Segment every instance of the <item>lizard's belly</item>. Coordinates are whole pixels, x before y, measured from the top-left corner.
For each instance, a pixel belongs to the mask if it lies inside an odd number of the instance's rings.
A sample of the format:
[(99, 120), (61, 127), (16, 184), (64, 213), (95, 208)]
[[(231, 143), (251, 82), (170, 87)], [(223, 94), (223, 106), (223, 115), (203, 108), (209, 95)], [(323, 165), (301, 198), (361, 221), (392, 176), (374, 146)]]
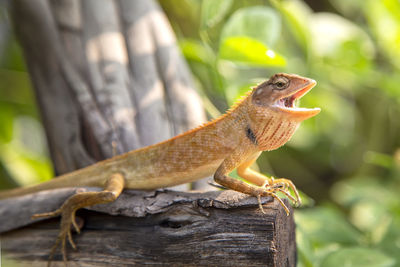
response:
[(134, 174), (128, 175), (126, 183), (126, 188), (133, 189), (143, 189), (148, 190), (161, 188), (173, 186), (190, 182), (213, 175), (223, 160), (217, 160), (203, 165), (193, 169), (183, 170), (178, 171), (174, 172), (169, 172), (161, 173), (157, 176), (147, 175), (138, 175), (140, 176)]

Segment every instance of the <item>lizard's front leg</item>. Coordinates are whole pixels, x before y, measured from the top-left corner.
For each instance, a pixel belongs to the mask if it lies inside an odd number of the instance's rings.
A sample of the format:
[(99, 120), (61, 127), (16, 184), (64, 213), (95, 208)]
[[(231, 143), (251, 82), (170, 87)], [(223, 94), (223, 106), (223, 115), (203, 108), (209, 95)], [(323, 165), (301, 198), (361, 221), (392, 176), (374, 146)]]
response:
[[(267, 177), (264, 175), (249, 168), (256, 160), (261, 153), (262, 152), (257, 152), (249, 157), (242, 163), (238, 166), (237, 171), (238, 175), (247, 181), (259, 186), (264, 187), (269, 190), (282, 192), (284, 194), (298, 206), (302, 205), (301, 204), (301, 199), (297, 190), (295, 186), (291, 180), (283, 178), (276, 179), (272, 177)], [(294, 198), (289, 192), (289, 187), (293, 192), (295, 196)]]
[(104, 190), (100, 192), (86, 192), (78, 193), (68, 198), (60, 208), (53, 212), (32, 215), (33, 219), (37, 218), (50, 217), (61, 215), (60, 231), (55, 244), (51, 250), (49, 258), (48, 266), (50, 266), (52, 258), (58, 246), (61, 244), (62, 253), (65, 266), (67, 266), (66, 245), (66, 241), (67, 237), (71, 246), (75, 249), (77, 248), (72, 239), (71, 230), (72, 225), (79, 234), (80, 230), (75, 221), (75, 214), (78, 209), (89, 206), (111, 202), (115, 201), (123, 190), (125, 184), (125, 180), (122, 174), (117, 173), (112, 175), (107, 182)]
[[(297, 191), (292, 182), (288, 183), (287, 184), (286, 179), (275, 180), (279, 183), (272, 182), (272, 180), (248, 168), (257, 158), (261, 154), (256, 151), (245, 151), (237, 149), (222, 162), (214, 175), (214, 178), (216, 182), (230, 189), (257, 197), (259, 201), (261, 211), (263, 212), (263, 210), (260, 199), (261, 196), (271, 196), (279, 202), (289, 216), (289, 210), (276, 193), (277, 192), (281, 192), (288, 196), (292, 200), (296, 200), (287, 192), (287, 188), (291, 187), (295, 192), (296, 196), (298, 196)], [(229, 176), (227, 175), (239, 164), (238, 173), (240, 176), (253, 184), (249, 184)]]

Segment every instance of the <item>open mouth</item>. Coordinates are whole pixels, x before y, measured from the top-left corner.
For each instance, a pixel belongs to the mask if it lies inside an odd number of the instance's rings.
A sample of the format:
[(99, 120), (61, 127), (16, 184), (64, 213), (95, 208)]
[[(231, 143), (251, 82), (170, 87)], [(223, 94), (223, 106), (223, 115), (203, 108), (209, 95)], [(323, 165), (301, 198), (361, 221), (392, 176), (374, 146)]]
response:
[(296, 99), (293, 94), (292, 96), (286, 97), (278, 100), (276, 104), (278, 106), (286, 108), (291, 108), (295, 107), (295, 101)]
[(314, 80), (311, 80), (309, 84), (306, 86), (294, 92), (293, 91), (290, 95), (280, 98), (282, 99), (277, 100), (275, 104), (278, 108), (283, 109), (289, 111), (300, 111), (321, 110), (318, 108), (310, 109), (297, 107), (296, 103), (298, 99), (299, 99), (303, 96), (309, 91), (317, 84)]

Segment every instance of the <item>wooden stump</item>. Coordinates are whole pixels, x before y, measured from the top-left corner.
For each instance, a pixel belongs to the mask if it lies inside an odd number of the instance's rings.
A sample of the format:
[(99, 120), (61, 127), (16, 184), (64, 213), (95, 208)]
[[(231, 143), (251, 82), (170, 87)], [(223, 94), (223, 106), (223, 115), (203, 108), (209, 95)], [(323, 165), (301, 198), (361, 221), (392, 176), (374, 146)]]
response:
[[(78, 212), (78, 217), (84, 220), (82, 234), (73, 236), (78, 248), (75, 252), (68, 247), (69, 266), (251, 266), (296, 266), (295, 226), (292, 215), (288, 216), (278, 203), (269, 198), (263, 199), (265, 214), (260, 212), (256, 199), (233, 191), (217, 191), (202, 193), (163, 191), (148, 192), (136, 191), (124, 191), (120, 198), (112, 204), (94, 206), (89, 210), (83, 209)], [(61, 202), (77, 189), (60, 189), (17, 198), (0, 201), (0, 231), (4, 231), (1, 237), (3, 258), (16, 260), (20, 266), (46, 266), (48, 255), (57, 235), (59, 224), (58, 218), (33, 223), (22, 228), (10, 230), (14, 227), (30, 223), (29, 217), (36, 212), (50, 211), (58, 207)], [(57, 252), (52, 266), (63, 266), (61, 253)], [(22, 206), (26, 207), (24, 213), (16, 212)]]

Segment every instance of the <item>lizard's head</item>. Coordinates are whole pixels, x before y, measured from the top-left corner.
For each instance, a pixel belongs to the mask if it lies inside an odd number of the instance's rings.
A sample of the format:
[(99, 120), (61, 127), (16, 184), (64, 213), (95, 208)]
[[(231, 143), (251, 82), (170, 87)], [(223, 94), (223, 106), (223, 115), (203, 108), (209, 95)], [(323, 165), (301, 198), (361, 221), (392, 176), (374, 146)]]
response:
[(258, 107), (258, 109), (269, 109), (270, 112), (282, 114), (284, 116), (286, 115), (292, 119), (298, 121), (302, 121), (316, 115), (320, 112), (320, 108), (315, 108), (311, 109), (296, 107), (296, 100), (302, 97), (316, 85), (315, 81), (311, 79), (292, 74), (279, 73), (274, 75), (267, 81), (257, 86), (252, 92), (251, 97), (252, 104)]
[(317, 84), (314, 80), (302, 77), (296, 75), (279, 73), (274, 75), (267, 81), (254, 88), (247, 102), (249, 104), (247, 112), (250, 119), (249, 128), (253, 131), (256, 142), (260, 150), (272, 150), (278, 148), (289, 140), (297, 128), (301, 121), (314, 116), (320, 112), (319, 108), (310, 109), (297, 107), (295, 102), (304, 95)]

